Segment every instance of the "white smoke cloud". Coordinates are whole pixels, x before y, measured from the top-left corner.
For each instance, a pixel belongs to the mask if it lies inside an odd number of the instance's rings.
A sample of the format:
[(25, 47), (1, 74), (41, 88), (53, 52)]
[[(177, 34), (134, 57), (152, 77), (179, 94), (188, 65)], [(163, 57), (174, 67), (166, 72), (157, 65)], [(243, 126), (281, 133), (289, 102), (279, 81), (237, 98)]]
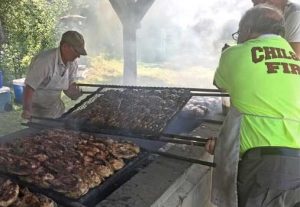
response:
[[(184, 67), (188, 65), (200, 64), (205, 68), (215, 68), (217, 64), (221, 49), (224, 43), (235, 43), (231, 38), (231, 34), (237, 30), (240, 17), (246, 10), (252, 6), (251, 0), (212, 0), (208, 1), (192, 0), (179, 1), (177, 0), (156, 0), (142, 21), (142, 26), (138, 33), (141, 42), (144, 43), (140, 47), (140, 53), (144, 53), (152, 50), (154, 54), (158, 54), (174, 62), (177, 67)], [(151, 43), (147, 50), (147, 41)], [(159, 37), (160, 41), (156, 42)]]
[[(182, 70), (190, 68), (197, 68), (214, 70), (217, 66), (221, 51), (221, 49), (225, 43), (235, 44), (230, 35), (238, 30), (239, 17), (249, 8), (253, 6), (251, 0), (212, 0), (208, 1), (196, 0), (155, 0), (141, 22), (137, 34), (138, 61), (142, 62), (158, 64), (164, 68)], [(104, 53), (113, 58), (122, 58), (122, 25), (117, 15), (111, 6), (108, 0), (89, 0), (89, 6), (82, 10), (80, 14), (85, 17), (85, 22), (82, 31), (87, 41), (87, 48), (90, 56), (95, 56)], [(184, 77), (187, 83), (196, 82)], [(202, 74), (195, 72), (197, 76)]]

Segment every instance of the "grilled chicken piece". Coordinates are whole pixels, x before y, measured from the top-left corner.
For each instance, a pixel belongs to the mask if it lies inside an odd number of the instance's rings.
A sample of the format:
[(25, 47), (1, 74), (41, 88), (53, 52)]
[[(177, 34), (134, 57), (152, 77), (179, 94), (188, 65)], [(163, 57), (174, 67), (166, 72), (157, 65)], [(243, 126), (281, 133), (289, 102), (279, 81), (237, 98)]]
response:
[(125, 166), (125, 164), (123, 160), (121, 159), (116, 159), (112, 158), (109, 160), (109, 164), (113, 167), (112, 168), (117, 171), (118, 170), (119, 170)]
[(32, 160), (29, 159), (24, 157), (16, 156), (12, 155), (14, 156), (9, 157), (14, 160), (13, 161), (8, 167), (8, 171), (13, 174), (18, 175), (26, 175), (35, 174), (39, 172), (40, 168), (40, 164), (38, 161)]
[(96, 167), (95, 165), (95, 170), (97, 174), (104, 178), (111, 176), (113, 173), (113, 168), (112, 170), (111, 166), (101, 165), (97, 165)]
[(96, 167), (90, 167), (88, 168), (81, 168), (79, 174), (81, 177), (84, 183), (86, 183), (88, 186), (88, 188), (93, 188), (101, 184), (102, 180), (102, 176), (98, 174), (94, 168)]
[(58, 192), (64, 193), (67, 196), (73, 198), (78, 198), (83, 195), (87, 193), (89, 189), (87, 184), (83, 182), (83, 180), (79, 177), (76, 175), (72, 174), (69, 174), (65, 175), (61, 175), (53, 180), (49, 181), (51, 183), (51, 187)]
[(49, 188), (50, 186), (51, 181), (55, 179), (55, 176), (53, 174), (49, 173), (42, 173), (39, 175), (35, 175), (33, 178), (35, 182), (34, 182), (35, 184), (40, 186), (44, 188)]
[(32, 175), (23, 176), (19, 176), (19, 179), (27, 182), (28, 183), (32, 183), (43, 188), (49, 188), (50, 186), (50, 181), (54, 179), (55, 179), (55, 177), (54, 175), (50, 173), (45, 171), (45, 169), (42, 169), (38, 174)]
[(19, 193), (19, 186), (15, 183), (14, 183), (8, 179), (1, 179), (0, 177), (0, 206), (3, 207), (7, 207), (11, 205), (12, 203), (16, 201)]
[(40, 162), (43, 162), (47, 160), (48, 158), (49, 157), (45, 154), (35, 154), (37, 155), (32, 156)]
[(17, 199), (10, 207), (55, 207), (57, 206), (53, 200), (43, 195), (39, 194), (35, 194), (31, 192), (26, 188), (24, 188), (20, 190), (19, 196)]
[(137, 145), (130, 143), (120, 143), (114, 142), (116, 143), (111, 144), (110, 148), (110, 152), (116, 157), (119, 158), (130, 159), (137, 156), (137, 155), (140, 151), (140, 149)]
[(39, 194), (38, 196), (39, 198), (40, 203), (39, 207), (55, 207), (57, 206), (55, 202), (51, 199), (45, 196)]

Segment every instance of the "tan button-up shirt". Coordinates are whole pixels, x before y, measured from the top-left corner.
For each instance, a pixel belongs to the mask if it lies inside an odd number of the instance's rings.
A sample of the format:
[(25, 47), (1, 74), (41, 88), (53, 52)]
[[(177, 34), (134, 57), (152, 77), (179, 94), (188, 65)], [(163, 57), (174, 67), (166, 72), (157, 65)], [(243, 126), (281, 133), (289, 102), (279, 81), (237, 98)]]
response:
[(61, 99), (61, 94), (62, 90), (67, 90), (70, 84), (75, 81), (78, 67), (76, 61), (69, 62), (65, 65), (62, 60), (61, 55), (59, 48), (55, 48), (41, 53), (35, 57), (33, 59), (30, 65), (28, 73), (26, 78), (25, 83), (31, 87), (35, 90), (33, 97), (32, 110), (32, 115), (34, 116), (54, 118), (60, 117), (64, 111), (64, 105)]

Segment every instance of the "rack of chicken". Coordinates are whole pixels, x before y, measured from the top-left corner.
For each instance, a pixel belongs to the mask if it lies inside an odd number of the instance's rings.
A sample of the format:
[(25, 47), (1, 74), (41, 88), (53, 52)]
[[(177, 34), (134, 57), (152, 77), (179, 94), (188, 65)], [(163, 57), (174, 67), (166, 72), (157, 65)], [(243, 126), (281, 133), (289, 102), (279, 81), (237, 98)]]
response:
[(107, 138), (104, 135), (100, 137), (91, 134), (81, 133), (69, 130), (56, 129), (54, 130), (45, 130), (37, 134), (19, 139), (13, 142), (0, 145), (0, 170), (4, 173), (16, 176), (21, 180), (35, 185), (45, 189), (51, 189), (64, 195), (70, 198), (78, 198), (87, 193), (92, 188), (99, 185), (110, 176), (125, 166), (126, 161), (135, 157), (139, 154), (140, 150), (138, 146), (132, 143), (125, 141), (118, 141)]
[(102, 90), (101, 93), (95, 93), (90, 97), (82, 102), (79, 106), (75, 106), (72, 111), (63, 116), (67, 119), (68, 126), (72, 126), (81, 129), (83, 128), (89, 131), (97, 129), (113, 129), (146, 135), (156, 135), (162, 132), (168, 122), (175, 114), (179, 110), (186, 104), (190, 97), (189, 92), (183, 89), (179, 90), (166, 89), (162, 90), (130, 89), (111, 89), (107, 90)]

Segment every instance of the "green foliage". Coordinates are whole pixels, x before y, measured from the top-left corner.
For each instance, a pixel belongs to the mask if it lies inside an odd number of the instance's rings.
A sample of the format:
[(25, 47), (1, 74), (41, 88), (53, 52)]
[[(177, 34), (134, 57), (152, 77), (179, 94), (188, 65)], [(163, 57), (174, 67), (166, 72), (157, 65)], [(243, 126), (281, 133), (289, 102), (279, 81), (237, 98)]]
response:
[(56, 37), (59, 32), (57, 29), (58, 18), (66, 12), (69, 7), (68, 0), (17, 0), (19, 1), (11, 0), (1, 0), (0, 9), (0, 19), (5, 35), (4, 42), (1, 43), (0, 48), (0, 68), (4, 70), (6, 81), (24, 76), (31, 59), (34, 55), (42, 50), (56, 46), (57, 41)]

